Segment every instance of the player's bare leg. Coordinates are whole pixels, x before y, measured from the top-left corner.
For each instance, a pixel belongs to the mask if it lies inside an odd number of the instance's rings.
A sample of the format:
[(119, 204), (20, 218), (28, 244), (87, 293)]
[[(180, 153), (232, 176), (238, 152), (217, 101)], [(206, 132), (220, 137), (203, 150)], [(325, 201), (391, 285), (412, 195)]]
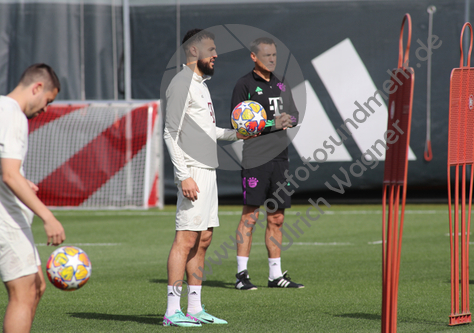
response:
[(197, 314), (203, 310), (201, 301), (201, 297), (203, 274), (199, 268), (204, 269), (204, 262), (206, 251), (211, 242), (212, 236), (212, 228), (200, 232), (200, 237), (196, 240), (196, 244), (188, 257), (188, 260), (186, 264), (186, 268), (188, 300), (187, 313)]
[(201, 234), (201, 231), (177, 230), (174, 241), (168, 259), (168, 284), (167, 309), (163, 321), (163, 326), (202, 326), (196, 319), (188, 319), (181, 310), (180, 301), (182, 292), (186, 292), (186, 286), (183, 286), (182, 283), (187, 264), (196, 255)]
[[(268, 213), (267, 218), (267, 225), (265, 233), (265, 243), (267, 248), (268, 254), (268, 258), (280, 258), (281, 254), (282, 235), (281, 228), (284, 222), (284, 209), (279, 209), (273, 213)], [(280, 246), (280, 247), (271, 240), (272, 237)]]
[(267, 226), (265, 236), (265, 240), (268, 253), (269, 269), (269, 276), (268, 287), (275, 288), (304, 288), (304, 285), (293, 282), (289, 277), (286, 272), (282, 273), (281, 264), (281, 248), (283, 239), (281, 229), (283, 227), (284, 217), (284, 209), (279, 209), (273, 213), (268, 213), (267, 218)]
[(184, 276), (185, 268), (187, 264), (189, 255), (192, 254), (192, 249), (195, 248), (197, 240), (201, 232), (194, 231), (182, 230), (177, 230), (174, 241), (169, 255), (167, 267), (168, 267), (168, 285), (173, 286), (177, 282), (183, 280)]
[(245, 257), (249, 257), (252, 243), (252, 232), (257, 219), (258, 219), (258, 206), (243, 205), (243, 209), (241, 219), (238, 226), (236, 234), (237, 246), (237, 256)]
[[(200, 266), (204, 271), (204, 265), (205, 255), (207, 250), (211, 243), (213, 231), (213, 228), (209, 228), (206, 230), (201, 232), (200, 238), (196, 245), (196, 252), (194, 256), (190, 258), (186, 265), (187, 281), (189, 285), (202, 285), (202, 277), (203, 273), (199, 269)], [(193, 275), (194, 272), (198, 278)]]
[(46, 289), (46, 283), (43, 272), (41, 266), (38, 266), (38, 272), (36, 275), (35, 281), (36, 287), (36, 294), (35, 303), (33, 309), (32, 318), (36, 317), (35, 316), (36, 310), (41, 299)]
[(247, 263), (249, 258), (252, 242), (252, 235), (258, 215), (258, 206), (244, 205), (240, 221), (236, 231), (237, 249), (237, 272), (236, 276), (237, 280), (235, 285), (236, 289), (245, 290), (254, 290), (258, 288), (250, 282), (250, 280), (247, 269)]
[(211, 227), (204, 231), (201, 231), (201, 235), (197, 242), (196, 252), (194, 256), (190, 258), (186, 266), (186, 273), (189, 286), (187, 316), (189, 318), (197, 319), (202, 324), (227, 324), (227, 321), (216, 317), (206, 312), (201, 302), (201, 297), (203, 273), (199, 268), (204, 269), (206, 252), (211, 243), (213, 232), (213, 228)]
[(30, 332), (33, 318), (36, 294), (36, 274), (32, 274), (30, 275), (21, 277), (11, 281), (5, 282), (8, 294), (8, 304), (6, 309), (3, 327), (3, 333), (26, 333)]

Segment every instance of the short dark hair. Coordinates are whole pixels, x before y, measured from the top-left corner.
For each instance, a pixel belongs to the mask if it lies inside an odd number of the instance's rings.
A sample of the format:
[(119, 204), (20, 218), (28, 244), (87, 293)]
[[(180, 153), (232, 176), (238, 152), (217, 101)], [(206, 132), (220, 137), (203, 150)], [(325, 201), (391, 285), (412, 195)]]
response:
[(44, 81), (46, 90), (52, 91), (55, 87), (60, 92), (60, 83), (58, 78), (56, 74), (53, 69), (49, 65), (42, 63), (37, 63), (28, 67), (23, 73), (20, 78), (19, 83), (24, 86), (27, 86), (35, 82)]
[(199, 42), (204, 39), (209, 39), (213, 40), (215, 39), (215, 35), (213, 33), (206, 30), (200, 29), (190, 29), (185, 35), (182, 41), (182, 45), (186, 53), (187, 53), (190, 45), (194, 43)]
[(276, 48), (276, 45), (272, 38), (266, 37), (261, 37), (256, 39), (250, 43), (249, 48), (252, 53), (257, 54), (259, 50), (259, 44), (275, 45)]

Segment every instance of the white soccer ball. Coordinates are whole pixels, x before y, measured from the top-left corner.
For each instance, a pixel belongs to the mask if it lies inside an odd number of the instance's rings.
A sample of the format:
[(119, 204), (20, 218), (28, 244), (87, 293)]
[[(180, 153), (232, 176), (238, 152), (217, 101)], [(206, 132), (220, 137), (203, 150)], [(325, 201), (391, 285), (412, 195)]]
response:
[(266, 125), (267, 120), (267, 116), (265, 111), (262, 105), (255, 101), (248, 100), (240, 103), (233, 109), (231, 116), (231, 121), (234, 128), (241, 134), (245, 136), (255, 135), (263, 131)]
[(50, 256), (46, 265), (46, 270), (48, 278), (54, 286), (62, 290), (68, 290), (70, 291), (79, 289), (89, 280), (91, 273), (91, 263), (86, 253), (82, 249), (71, 246), (65, 246), (55, 250)]

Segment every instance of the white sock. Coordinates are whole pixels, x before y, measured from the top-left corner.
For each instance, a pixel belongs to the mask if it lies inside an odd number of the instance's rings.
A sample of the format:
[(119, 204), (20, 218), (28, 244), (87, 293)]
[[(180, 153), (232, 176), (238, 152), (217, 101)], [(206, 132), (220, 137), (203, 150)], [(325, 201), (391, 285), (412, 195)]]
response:
[(201, 298), (201, 294), (202, 286), (200, 285), (189, 285), (188, 304), (187, 313), (192, 314), (196, 314), (202, 311)]
[(237, 273), (243, 272), (242, 271), (247, 269), (247, 265), (249, 258), (250, 257), (237, 256)]
[(268, 258), (269, 268), (269, 279), (272, 280), (280, 277), (283, 275), (281, 269), (281, 258)]
[(180, 310), (180, 302), (182, 287), (172, 286), (168, 285), (167, 288), (167, 308), (165, 316), (170, 316), (175, 314), (176, 310)]

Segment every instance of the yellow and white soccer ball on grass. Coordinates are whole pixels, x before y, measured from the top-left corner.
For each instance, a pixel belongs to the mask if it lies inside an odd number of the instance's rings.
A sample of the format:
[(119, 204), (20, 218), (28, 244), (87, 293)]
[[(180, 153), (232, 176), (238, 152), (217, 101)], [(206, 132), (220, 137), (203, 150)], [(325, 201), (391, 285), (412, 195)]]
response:
[(48, 278), (53, 285), (62, 290), (66, 290), (70, 291), (79, 289), (88, 281), (91, 275), (91, 263), (86, 253), (82, 249), (72, 246), (65, 246), (55, 250), (50, 256), (46, 265), (46, 270)]

